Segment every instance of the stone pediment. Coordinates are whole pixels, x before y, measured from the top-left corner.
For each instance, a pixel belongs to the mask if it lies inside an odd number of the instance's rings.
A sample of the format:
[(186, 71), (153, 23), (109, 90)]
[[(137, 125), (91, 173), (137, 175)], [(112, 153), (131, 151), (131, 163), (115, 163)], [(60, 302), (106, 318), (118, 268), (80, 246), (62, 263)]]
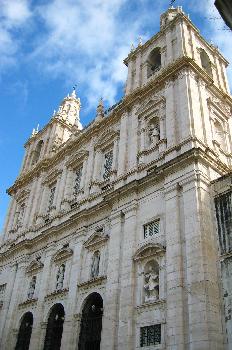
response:
[(60, 169), (56, 169), (54, 170), (50, 172), (49, 172), (44, 181), (43, 184), (50, 184), (56, 181), (58, 177), (62, 172), (62, 170)]
[(90, 236), (88, 240), (84, 243), (84, 246), (85, 248), (90, 250), (94, 250), (105, 244), (109, 237), (108, 235), (96, 232)]
[(114, 140), (119, 134), (119, 130), (116, 131), (112, 129), (106, 129), (98, 138), (95, 145), (95, 148), (104, 148), (111, 144)]
[(27, 273), (34, 273), (38, 271), (38, 270), (43, 268), (44, 264), (40, 261), (36, 260), (33, 260), (29, 265), (27, 269), (26, 270)]
[(82, 163), (84, 159), (88, 157), (89, 153), (87, 150), (81, 149), (83, 150), (80, 150), (71, 156), (67, 161), (65, 165), (70, 168), (74, 168), (81, 164)]
[(17, 193), (16, 196), (16, 201), (19, 202), (24, 202), (28, 196), (30, 192), (29, 189), (23, 189)]
[(73, 250), (71, 248), (67, 247), (64, 247), (58, 251), (53, 257), (53, 261), (57, 263), (59, 263), (66, 260), (72, 256), (73, 254)]
[(133, 261), (137, 261), (145, 259), (149, 257), (157, 256), (158, 255), (162, 255), (165, 253), (165, 249), (162, 245), (157, 243), (153, 243), (149, 242), (138, 249), (134, 255), (133, 259), (135, 260)]
[(136, 112), (139, 117), (146, 117), (150, 115), (152, 113), (154, 113), (154, 110), (157, 110), (157, 114), (160, 109), (165, 103), (165, 98), (160, 96), (155, 98), (154, 98), (144, 103), (138, 108), (137, 112)]

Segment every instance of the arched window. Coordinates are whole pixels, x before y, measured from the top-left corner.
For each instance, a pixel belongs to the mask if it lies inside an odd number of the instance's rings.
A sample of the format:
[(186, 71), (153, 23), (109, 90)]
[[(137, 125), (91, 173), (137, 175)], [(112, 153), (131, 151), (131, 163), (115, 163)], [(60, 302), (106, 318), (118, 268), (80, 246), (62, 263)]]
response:
[(200, 49), (200, 56), (202, 68), (212, 77), (212, 73), (211, 62), (209, 58), (209, 57), (205, 51), (206, 50)]
[(63, 287), (64, 278), (65, 270), (65, 264), (61, 264), (63, 265), (60, 265), (57, 273), (56, 280), (56, 290), (61, 290)]
[(87, 297), (82, 313), (80, 335), (79, 339), (78, 350), (100, 350), (101, 336), (102, 324), (103, 306), (103, 302), (102, 298), (99, 293), (94, 292)]
[(51, 308), (50, 313), (48, 320), (46, 333), (44, 345), (44, 349), (42, 350), (58, 350), (60, 349), (63, 330), (63, 326), (65, 315), (64, 308), (62, 304), (56, 304)]
[(95, 252), (94, 253), (92, 258), (91, 271), (91, 278), (95, 278), (99, 275), (99, 271), (100, 257), (100, 253), (101, 252), (97, 251)]
[(37, 144), (37, 145), (34, 151), (33, 161), (32, 163), (33, 165), (37, 163), (39, 159), (43, 145), (44, 144), (43, 140), (40, 140)]
[(144, 301), (147, 302), (155, 301), (159, 299), (159, 264), (154, 260), (147, 262), (144, 268), (144, 287), (143, 285), (144, 291)]
[(22, 318), (20, 326), (16, 345), (15, 350), (28, 350), (29, 348), (32, 330), (33, 322), (33, 316), (31, 312), (26, 312)]
[(147, 61), (147, 77), (149, 78), (151, 76), (160, 69), (161, 65), (161, 51), (159, 47), (154, 49), (153, 49), (149, 55)]

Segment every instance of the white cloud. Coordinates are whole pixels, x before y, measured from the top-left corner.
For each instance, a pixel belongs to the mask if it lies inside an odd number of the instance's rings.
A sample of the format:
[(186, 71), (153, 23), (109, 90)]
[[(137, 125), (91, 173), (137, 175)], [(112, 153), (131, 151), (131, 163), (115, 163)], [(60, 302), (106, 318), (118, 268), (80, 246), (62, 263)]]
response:
[(14, 30), (19, 28), (23, 26), (30, 17), (31, 13), (29, 9), (29, 1), (25, 0), (1, 0), (0, 13), (0, 58), (0, 69), (3, 70), (16, 62), (16, 54), (20, 47), (18, 38), (14, 31)]

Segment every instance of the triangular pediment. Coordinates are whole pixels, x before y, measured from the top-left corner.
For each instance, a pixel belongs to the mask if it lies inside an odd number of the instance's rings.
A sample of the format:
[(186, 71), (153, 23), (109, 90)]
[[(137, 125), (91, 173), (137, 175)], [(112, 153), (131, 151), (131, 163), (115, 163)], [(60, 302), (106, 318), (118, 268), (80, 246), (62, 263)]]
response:
[(98, 148), (105, 147), (105, 145), (112, 143), (117, 135), (119, 135), (119, 131), (118, 130), (116, 131), (112, 129), (108, 128), (109, 129), (104, 130), (100, 135), (97, 140), (96, 145), (95, 143), (95, 148)]
[(66, 165), (68, 167), (74, 168), (82, 163), (84, 159), (88, 157), (89, 153), (87, 150), (83, 149), (79, 150), (74, 154), (67, 160)]
[(60, 261), (64, 261), (71, 257), (73, 254), (73, 250), (71, 248), (67, 247), (64, 247), (58, 251), (53, 257), (53, 261), (57, 263), (62, 262)]
[(27, 273), (34, 273), (38, 271), (38, 270), (43, 268), (44, 264), (41, 262), (37, 260), (33, 260), (29, 265), (26, 270)]
[(85, 248), (90, 250), (99, 248), (100, 246), (104, 245), (109, 238), (109, 236), (108, 235), (96, 232), (94, 232), (84, 244), (84, 246)]
[(157, 97), (152, 99), (148, 101), (147, 101), (140, 106), (137, 111), (137, 114), (140, 118), (140, 116), (144, 116), (148, 115), (156, 109), (159, 110), (160, 106), (160, 105), (165, 103), (165, 98), (163, 97)]
[(165, 249), (162, 245), (157, 243), (153, 243), (149, 242), (150, 243), (145, 244), (136, 251), (133, 258), (136, 261), (146, 259), (146, 258), (155, 256), (159, 255), (163, 255), (165, 253)]

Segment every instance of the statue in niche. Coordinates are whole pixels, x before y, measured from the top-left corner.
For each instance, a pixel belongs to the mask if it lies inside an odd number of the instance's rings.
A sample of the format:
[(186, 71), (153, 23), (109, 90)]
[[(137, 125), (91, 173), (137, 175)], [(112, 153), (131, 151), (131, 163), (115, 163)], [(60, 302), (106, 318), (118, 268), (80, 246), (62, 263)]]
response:
[(156, 124), (152, 124), (149, 130), (150, 143), (153, 145), (156, 145), (160, 139), (160, 130), (158, 125)]
[(152, 265), (150, 265), (146, 274), (145, 272), (145, 282), (144, 286), (145, 294), (145, 302), (151, 301), (155, 301), (159, 299), (159, 276), (155, 269)]
[(98, 251), (94, 253), (91, 267), (91, 278), (94, 278), (98, 276), (99, 272), (100, 256), (100, 252)]
[(63, 263), (59, 268), (57, 273), (56, 282), (56, 290), (61, 290), (63, 287), (64, 276), (65, 270), (65, 266)]
[(33, 276), (30, 282), (28, 293), (28, 299), (32, 299), (34, 295), (36, 283), (36, 276)]

